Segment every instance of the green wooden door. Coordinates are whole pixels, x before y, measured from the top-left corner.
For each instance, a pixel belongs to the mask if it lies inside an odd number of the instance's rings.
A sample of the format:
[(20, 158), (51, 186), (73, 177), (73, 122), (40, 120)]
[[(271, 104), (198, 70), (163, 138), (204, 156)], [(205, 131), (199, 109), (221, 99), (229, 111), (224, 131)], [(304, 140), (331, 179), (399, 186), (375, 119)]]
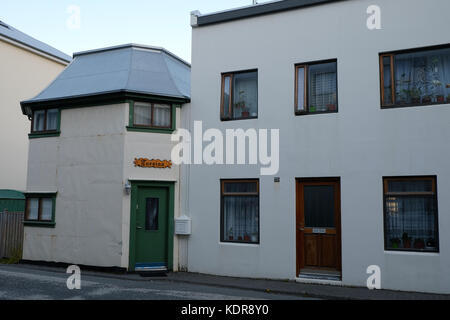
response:
[(168, 188), (150, 187), (139, 187), (136, 212), (136, 220), (135, 224), (136, 228), (135, 239), (135, 270), (145, 270), (154, 271), (167, 270), (168, 266), (168, 210), (169, 192)]

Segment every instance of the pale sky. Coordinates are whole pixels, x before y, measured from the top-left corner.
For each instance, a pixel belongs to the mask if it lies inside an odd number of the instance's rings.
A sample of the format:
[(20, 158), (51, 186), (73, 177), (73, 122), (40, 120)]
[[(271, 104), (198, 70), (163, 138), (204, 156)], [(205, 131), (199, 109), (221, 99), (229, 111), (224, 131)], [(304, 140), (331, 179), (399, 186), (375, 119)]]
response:
[[(251, 5), (253, 0), (86, 0), (0, 0), (0, 20), (31, 36), (52, 46), (70, 55), (75, 52), (115, 45), (129, 43), (136, 43), (163, 47), (184, 59), (190, 62), (191, 54), (191, 38), (190, 11), (198, 10), (202, 13), (207, 13), (244, 6)], [(80, 11), (80, 27), (76, 28), (76, 21), (68, 10), (71, 5), (79, 7)]]

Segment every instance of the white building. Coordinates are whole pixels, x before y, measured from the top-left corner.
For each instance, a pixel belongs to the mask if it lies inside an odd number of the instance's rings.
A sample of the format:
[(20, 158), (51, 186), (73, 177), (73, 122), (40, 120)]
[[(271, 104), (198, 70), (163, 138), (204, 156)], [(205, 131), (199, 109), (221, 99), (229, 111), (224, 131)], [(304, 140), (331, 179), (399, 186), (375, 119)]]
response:
[(29, 154), (23, 256), (24, 260), (56, 262), (103, 267), (117, 267), (129, 270), (178, 270), (178, 240), (174, 233), (174, 218), (180, 215), (179, 167), (171, 164), (171, 134), (180, 124), (181, 107), (190, 99), (190, 65), (164, 49), (130, 44), (74, 54), (74, 60), (47, 88), (34, 98), (21, 103), (23, 113), (32, 118)]
[(367, 268), (372, 265), (380, 266), (382, 289), (450, 293), (450, 165), (450, 39), (449, 0), (376, 0), (381, 11), (381, 29), (368, 28), (380, 17), (367, 8), (375, 3), (370, 0), (293, 0), (274, 2), (205, 15), (195, 12), (192, 16), (192, 61), (190, 130), (194, 120), (202, 120), (204, 129), (266, 128), (280, 130), (280, 170), (276, 176), (260, 176), (260, 167), (256, 165), (187, 165), (185, 174), (186, 210), (192, 218), (192, 234), (189, 239), (187, 269), (192, 272), (244, 277), (283, 279), (357, 286), (366, 286)]

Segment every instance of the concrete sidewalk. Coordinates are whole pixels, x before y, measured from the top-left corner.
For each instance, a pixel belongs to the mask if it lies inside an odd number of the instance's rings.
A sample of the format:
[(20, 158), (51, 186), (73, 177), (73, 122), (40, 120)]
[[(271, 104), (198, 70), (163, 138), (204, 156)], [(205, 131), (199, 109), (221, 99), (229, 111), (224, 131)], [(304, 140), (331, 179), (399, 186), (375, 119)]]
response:
[[(108, 278), (115, 278), (136, 281), (169, 281), (212, 286), (217, 287), (243, 289), (316, 298), (346, 300), (450, 300), (450, 295), (434, 294), (384, 290), (368, 290), (367, 288), (312, 284), (300, 283), (292, 281), (284, 281), (257, 279), (239, 278), (209, 275), (185, 272), (173, 272), (169, 273), (165, 276), (144, 276), (134, 273), (122, 273), (104, 272), (100, 270), (92, 270), (81, 265), (82, 275), (90, 275)], [(66, 271), (65, 267), (59, 266), (55, 266), (28, 264), (22, 264), (14, 265), (18, 268), (42, 270), (65, 273)]]

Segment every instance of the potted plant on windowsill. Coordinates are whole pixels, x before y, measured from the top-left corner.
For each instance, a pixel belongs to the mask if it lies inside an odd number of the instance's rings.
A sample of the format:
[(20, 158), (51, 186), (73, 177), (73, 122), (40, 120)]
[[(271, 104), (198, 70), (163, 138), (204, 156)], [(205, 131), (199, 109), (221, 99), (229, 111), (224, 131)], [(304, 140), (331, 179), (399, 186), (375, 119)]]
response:
[(233, 230), (231, 227), (228, 232), (228, 240), (232, 241), (234, 238), (233, 234)]
[(431, 238), (429, 238), (426, 243), (426, 248), (436, 248), (436, 243), (435, 239)]
[(432, 102), (432, 97), (429, 95), (427, 95), (422, 98), (422, 103), (427, 104)]
[(250, 237), (246, 232), (244, 236), (244, 241), (246, 242), (250, 242)]
[(327, 110), (330, 111), (336, 111), (336, 104), (327, 104)]
[(450, 103), (450, 94), (448, 94), (446, 100), (447, 103)]
[(411, 239), (412, 241), (411, 237), (409, 237), (407, 232), (404, 232), (402, 236), (403, 246), (403, 248), (411, 248)]
[(414, 88), (410, 90), (409, 94), (411, 98), (411, 103), (414, 104), (420, 104), (420, 99), (421, 93), (420, 89), (416, 88)]
[(414, 244), (414, 248), (417, 249), (424, 249), (425, 247), (425, 241), (421, 238), (417, 238), (416, 240), (415, 238)]
[(399, 238), (392, 238), (390, 239), (391, 245), (391, 246), (394, 250), (395, 249), (399, 248), (401, 241)]
[(316, 107), (314, 106), (310, 106), (309, 108), (309, 112), (316, 112)]
[(245, 106), (245, 104), (242, 108), (241, 116), (244, 118), (248, 118), (250, 115), (249, 111), (248, 110)]
[(444, 95), (437, 95), (436, 97), (436, 101), (439, 103), (443, 103), (445, 102), (445, 98)]

